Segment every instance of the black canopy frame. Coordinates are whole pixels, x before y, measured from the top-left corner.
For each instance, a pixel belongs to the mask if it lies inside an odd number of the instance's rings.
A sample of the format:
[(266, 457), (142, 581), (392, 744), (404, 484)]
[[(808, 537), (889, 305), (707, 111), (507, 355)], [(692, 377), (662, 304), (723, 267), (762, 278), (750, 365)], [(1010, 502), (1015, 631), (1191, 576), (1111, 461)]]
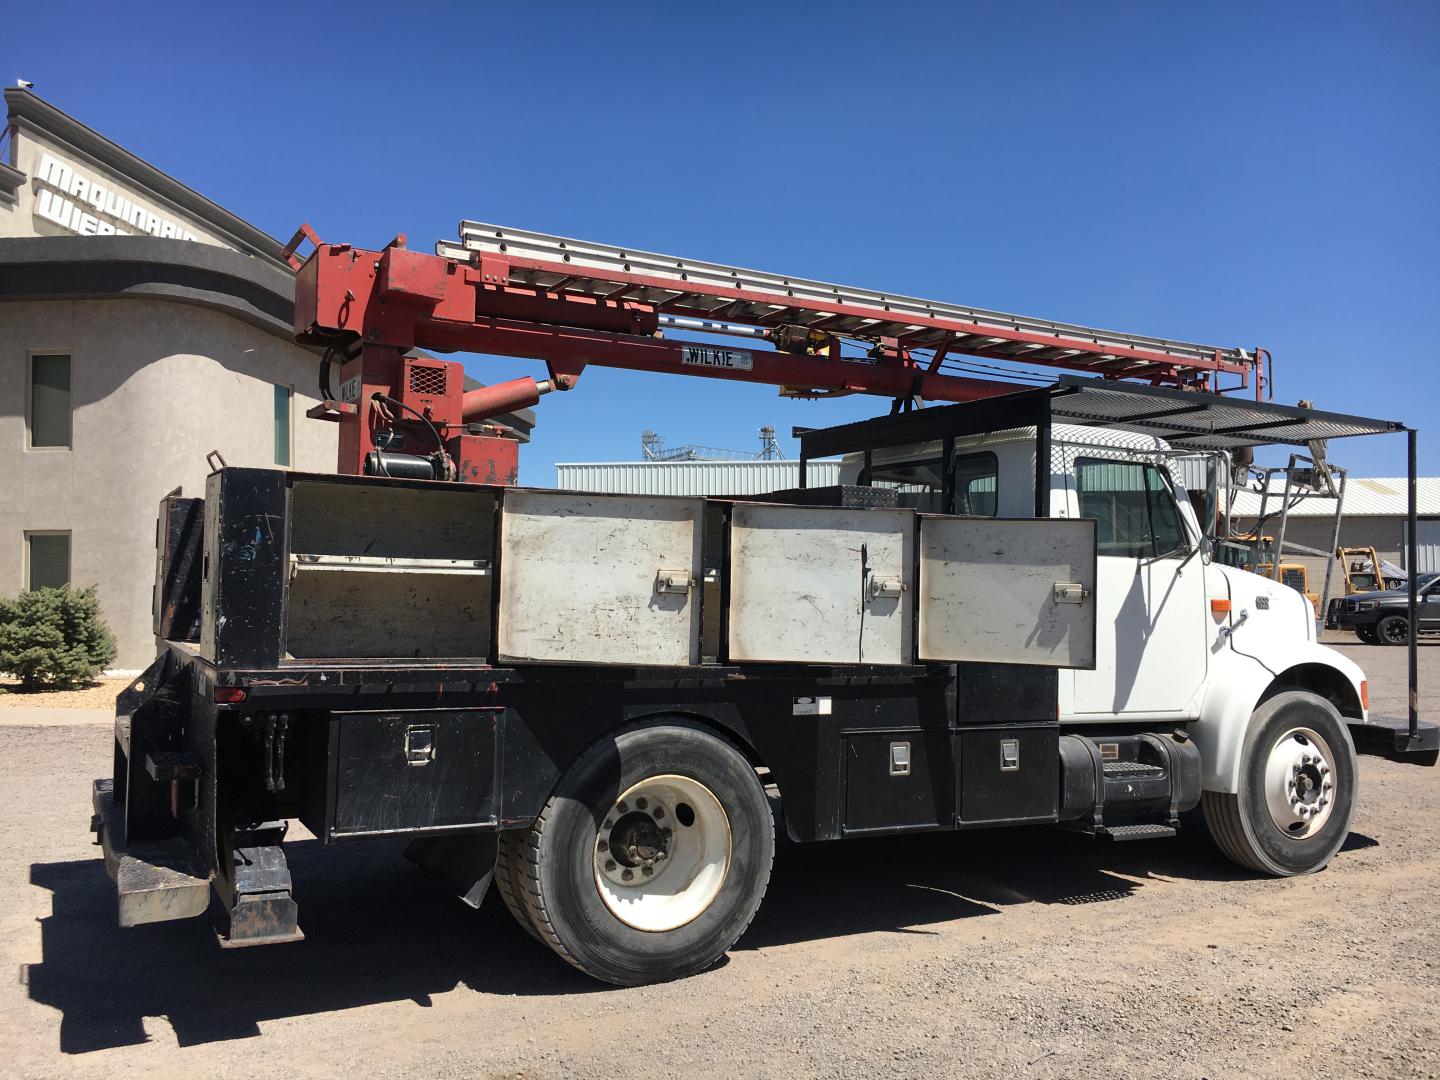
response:
[(801, 444), (800, 485), (805, 486), (808, 461), (819, 457), (862, 452), (865, 462), (862, 482), (867, 482), (874, 450), (938, 441), (943, 449), (944, 505), (948, 505), (955, 438), (1030, 426), (1036, 429), (1035, 517), (1048, 517), (1051, 431), (1054, 422), (1109, 428), (1160, 438), (1176, 449), (1228, 452), (1253, 447), (1288, 446), (1314, 449), (1313, 444), (1333, 439), (1403, 433), (1407, 440), (1408, 715), (1404, 721), (1373, 717), (1366, 724), (1350, 723), (1352, 734), (1379, 749), (1392, 754), (1420, 755), (1433, 764), (1440, 749), (1440, 726), (1420, 722), (1418, 710), (1418, 537), (1417, 430), (1399, 421), (1378, 419), (1202, 392), (1153, 387), (1064, 374), (1051, 385), (971, 402), (918, 409), (834, 427), (794, 431)]

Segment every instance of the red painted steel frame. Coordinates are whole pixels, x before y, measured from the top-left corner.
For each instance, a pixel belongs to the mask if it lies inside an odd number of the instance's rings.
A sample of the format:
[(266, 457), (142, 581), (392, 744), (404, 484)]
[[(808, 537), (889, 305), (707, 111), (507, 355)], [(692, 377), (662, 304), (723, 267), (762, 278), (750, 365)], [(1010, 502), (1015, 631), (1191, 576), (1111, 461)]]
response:
[[(1223, 373), (1249, 377), (1249, 367), (1220, 358), (1181, 360), (1163, 353), (967, 323), (954, 319), (905, 316), (904, 323), (927, 330), (883, 343), (877, 359), (846, 359), (834, 348), (824, 355), (732, 348), (750, 355), (749, 366), (714, 368), (684, 364), (684, 343), (658, 337), (658, 312), (776, 326), (800, 312), (823, 315), (811, 328), (824, 331), (827, 323), (878, 317), (874, 309), (808, 299), (778, 313), (773, 308), (784, 301), (770, 293), (708, 285), (697, 285), (684, 296), (654, 304), (628, 298), (632, 293), (659, 290), (674, 295), (676, 281), (605, 270), (606, 296), (514, 284), (515, 275), (528, 271), (588, 278), (591, 273), (562, 265), (486, 254), (468, 262), (406, 250), (402, 236), (380, 252), (322, 243), (298, 271), (295, 322), (299, 340), (333, 344), (338, 336), (370, 345), (486, 353), (546, 361), (559, 388), (568, 389), (587, 364), (772, 384), (830, 393), (850, 392), (962, 402), (1022, 389), (1004, 381), (950, 375), (939, 370), (947, 351), (1090, 372), (1112, 378), (1142, 378), (1153, 383), (1206, 387)], [(921, 366), (909, 353), (931, 337), (939, 352)], [(683, 305), (692, 296), (733, 301), (722, 308)], [(993, 339), (990, 345), (954, 341), (967, 333)], [(1042, 347), (1017, 355), (1005, 350), (1018, 343)]]

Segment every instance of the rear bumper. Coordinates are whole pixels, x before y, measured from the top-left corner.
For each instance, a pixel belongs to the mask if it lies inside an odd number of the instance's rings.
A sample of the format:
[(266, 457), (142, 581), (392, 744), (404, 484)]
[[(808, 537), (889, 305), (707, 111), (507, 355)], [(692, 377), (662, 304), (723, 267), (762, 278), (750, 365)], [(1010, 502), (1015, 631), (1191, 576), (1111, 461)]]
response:
[(180, 837), (142, 843), (130, 848), (125, 845), (123, 809), (115, 804), (112, 779), (100, 779), (92, 784), (93, 824), (103, 851), (106, 870), (116, 885), (119, 923), (124, 927), (195, 917), (204, 914), (209, 907), (210, 879), (198, 873), (187, 841)]

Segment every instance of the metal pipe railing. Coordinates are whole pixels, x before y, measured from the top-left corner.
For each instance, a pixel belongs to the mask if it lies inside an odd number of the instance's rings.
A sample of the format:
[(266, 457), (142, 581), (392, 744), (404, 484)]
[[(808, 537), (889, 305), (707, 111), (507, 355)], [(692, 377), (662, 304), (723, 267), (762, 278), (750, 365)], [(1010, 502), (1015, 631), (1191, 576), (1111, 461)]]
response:
[(1409, 739), (1412, 745), (1418, 741), (1419, 724), (1418, 711), (1418, 536), (1417, 430), (1407, 429), (1408, 474), (1407, 539), (1408, 603), (1409, 638), (1408, 643), (1408, 711)]

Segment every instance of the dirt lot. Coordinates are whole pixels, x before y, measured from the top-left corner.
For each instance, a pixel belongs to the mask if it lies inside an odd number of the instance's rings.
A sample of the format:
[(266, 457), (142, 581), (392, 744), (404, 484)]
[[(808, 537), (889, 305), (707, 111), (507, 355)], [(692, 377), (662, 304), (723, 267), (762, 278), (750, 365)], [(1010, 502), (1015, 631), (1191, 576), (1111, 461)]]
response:
[[(118, 930), (112, 890), (87, 832), (89, 781), (109, 771), (109, 731), (98, 723), (29, 728), (0, 717), (0, 958), (19, 978), (0, 980), (0, 1074), (23, 1077), (144, 1075), (163, 1076), (663, 1077), (709, 1075), (1061, 1077), (1433, 1077), (1440, 1073), (1440, 942), (1434, 900), (1440, 885), (1440, 772), (1363, 758), (1361, 804), (1349, 843), (1324, 874), (1286, 881), (1256, 879), (1226, 864), (1195, 829), (1179, 840), (1107, 845), (1048, 830), (780, 848), (770, 893), (749, 934), (718, 969), (681, 983), (634, 990), (605, 989), (574, 972), (515, 928), (493, 896), (478, 915), (459, 905), (386, 843), (325, 849), (311, 840), (289, 844), (306, 943), (222, 954), (202, 921)], [(1344, 647), (1369, 669), (1374, 700), (1403, 702), (1403, 650)], [(1440, 702), (1440, 665), (1433, 662), (1422, 685), (1425, 700)]]

